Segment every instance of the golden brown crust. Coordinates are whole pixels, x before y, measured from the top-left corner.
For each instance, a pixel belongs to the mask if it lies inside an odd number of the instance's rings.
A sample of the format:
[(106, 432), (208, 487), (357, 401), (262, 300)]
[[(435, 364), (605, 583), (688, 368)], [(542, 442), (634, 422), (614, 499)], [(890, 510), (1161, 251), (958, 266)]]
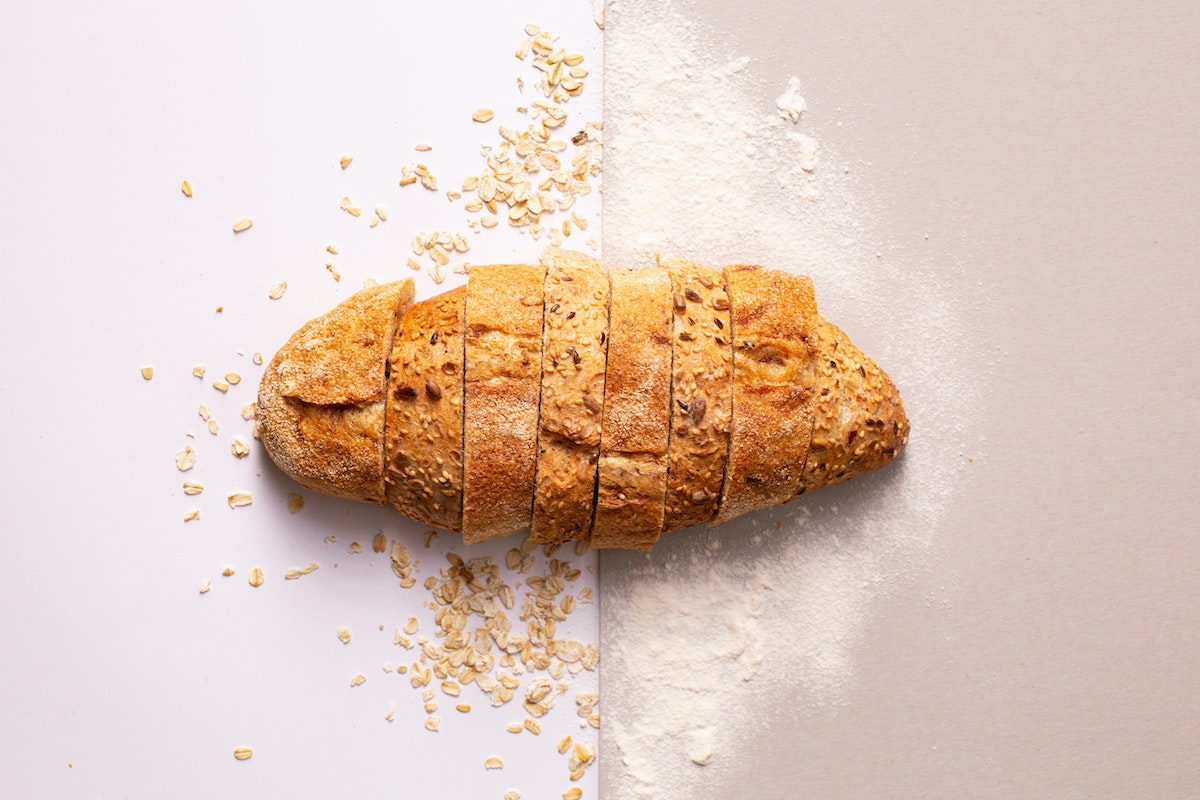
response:
[(721, 522), (751, 511), (791, 500), (798, 494), (812, 430), (812, 385), (807, 382), (816, 352), (816, 308), (811, 279), (755, 266), (730, 265), (723, 272), (732, 310), (733, 364), (733, 419), (728, 467), (718, 518)]
[(385, 475), (388, 502), (407, 516), (422, 523), (457, 532), (462, 528), (464, 303), (467, 288), (460, 287), (412, 306), (397, 328), (389, 362), (389, 385), (385, 429), (386, 448)]
[(814, 360), (814, 422), (810, 448), (800, 488), (801, 494), (844, 481), (878, 468), (897, 458), (907, 443), (909, 423), (894, 383), (877, 365), (851, 342), (842, 330), (818, 315), (817, 336), (818, 355)]
[(540, 393), (544, 266), (504, 265), (472, 267), (466, 293), (463, 514), (464, 540), (469, 544), (502, 537), (530, 527), (538, 435), (538, 406)]
[(255, 421), (262, 441), (275, 464), (301, 484), (320, 493), (382, 505), (385, 501), (383, 435), (386, 388), (385, 368), (397, 320), (411, 304), (414, 290), (411, 279), (363, 290), (299, 329), (269, 363), (260, 385)]
[(592, 532), (593, 548), (625, 548), (649, 550), (659, 537), (663, 527), (670, 421), (672, 344), (671, 283), (667, 271), (656, 268), (633, 270), (610, 268), (611, 293), (606, 375), (595, 521)]
[(730, 331), (730, 304), (721, 272), (684, 259), (659, 259), (668, 271), (672, 282), (673, 351), (669, 470), (663, 529), (668, 531), (712, 521), (718, 511), (729, 449), (733, 391), (732, 381), (733, 359)]
[(540, 544), (561, 543), (587, 536), (591, 528), (601, 432), (601, 415), (605, 393), (606, 359), (605, 339), (608, 325), (609, 303), (609, 279), (597, 260), (578, 254), (560, 259), (553, 250), (546, 255), (541, 394), (536, 483), (530, 539)]

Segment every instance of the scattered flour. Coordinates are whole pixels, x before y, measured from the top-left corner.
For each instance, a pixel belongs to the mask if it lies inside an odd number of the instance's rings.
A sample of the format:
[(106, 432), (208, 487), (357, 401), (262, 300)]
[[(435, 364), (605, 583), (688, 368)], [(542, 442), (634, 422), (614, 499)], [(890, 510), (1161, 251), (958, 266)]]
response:
[(883, 261), (864, 187), (825, 136), (821, 138), (807, 106), (794, 77), (771, 108), (769, 89), (755, 82), (748, 57), (727, 57), (685, 9), (670, 0), (610, 0), (606, 17), (605, 108), (606, 149), (603, 252), (608, 263), (649, 264), (659, 252), (712, 263), (752, 262), (814, 276), (819, 306), (890, 373), (902, 391), (914, 430), (904, 458), (878, 474), (822, 491), (805, 500), (721, 525), (669, 535), (649, 554), (608, 551), (603, 556), (603, 788), (606, 796), (637, 799), (726, 797), (721, 780), (753, 760), (757, 738), (782, 718), (792, 720), (849, 702), (857, 646), (877, 598), (921, 569), (943, 511), (964, 470), (962, 447), (970, 434), (979, 392), (962, 362), (961, 324), (919, 268)]

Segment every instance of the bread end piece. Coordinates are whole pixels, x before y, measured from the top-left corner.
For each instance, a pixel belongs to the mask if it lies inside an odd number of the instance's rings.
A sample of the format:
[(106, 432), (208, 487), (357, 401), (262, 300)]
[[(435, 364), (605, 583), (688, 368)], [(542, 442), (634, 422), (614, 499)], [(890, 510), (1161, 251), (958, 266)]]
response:
[(386, 399), (386, 364), (398, 320), (413, 302), (414, 282), (407, 280), (364, 289), (299, 329), (271, 360), (260, 383), (255, 421), (258, 434), (272, 460), (290, 477), (314, 492), (381, 505), (385, 504), (383, 433)]
[(842, 330), (818, 315), (815, 378), (813, 432), (800, 490), (801, 494), (842, 482), (882, 467), (899, 456), (907, 444), (910, 427), (900, 396), (893, 381), (876, 363), (853, 344)]

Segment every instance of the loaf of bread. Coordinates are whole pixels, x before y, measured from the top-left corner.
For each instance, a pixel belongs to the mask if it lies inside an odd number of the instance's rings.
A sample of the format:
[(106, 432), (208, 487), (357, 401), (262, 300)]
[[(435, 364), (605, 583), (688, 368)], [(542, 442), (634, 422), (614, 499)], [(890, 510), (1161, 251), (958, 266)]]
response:
[(656, 267), (605, 270), (591, 257), (551, 248), (539, 265), (473, 267), (467, 285), (414, 305), (411, 280), (366, 289), (300, 329), (270, 362), (260, 384), (256, 426), (269, 455), (284, 472), (314, 491), (381, 505), (390, 504), (415, 521), (462, 533), (467, 544), (530, 530), (534, 541), (548, 545), (588, 538), (593, 546), (650, 549), (663, 533), (701, 523), (715, 524), (869, 472), (895, 460), (907, 443), (910, 428), (899, 394), (889, 377), (817, 311), (811, 279), (756, 266), (732, 265), (719, 270), (681, 259), (662, 259)]

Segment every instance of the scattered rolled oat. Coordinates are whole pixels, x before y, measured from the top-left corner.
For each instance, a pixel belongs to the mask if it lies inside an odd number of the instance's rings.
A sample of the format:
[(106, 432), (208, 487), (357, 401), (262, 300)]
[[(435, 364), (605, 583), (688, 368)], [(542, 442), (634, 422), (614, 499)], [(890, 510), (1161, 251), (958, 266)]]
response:
[(582, 789), (578, 787), (572, 787), (562, 793), (563, 800), (580, 800), (583, 794)]
[(184, 514), (183, 521), (188, 522), (200, 519), (200, 509), (191, 509)]
[(456, 710), (462, 713), (468, 713), (471, 709), (471, 705), (467, 703), (460, 703), (455, 706)]
[(143, 378), (148, 381), (152, 379), (154, 374), (154, 368), (151, 366), (145, 366), (141, 368), (140, 372)]
[(231, 449), (232, 453), (236, 458), (241, 459), (247, 457), (250, 453), (250, 445), (239, 435), (235, 435), (232, 440), (231, 445)]
[(235, 492), (227, 497), (227, 501), (231, 509), (250, 505), (252, 502), (252, 495), (248, 492)]
[(295, 580), (305, 575), (308, 575), (320, 568), (318, 562), (311, 562), (308, 566), (301, 568), (291, 568), (285, 572), (285, 580)]
[(283, 296), (287, 289), (287, 281), (281, 281), (281, 282), (274, 284), (269, 291), (268, 297), (273, 300), (279, 299)]
[(388, 219), (387, 209), (382, 206), (376, 206), (374, 213), (380, 220), (386, 222)]
[(193, 196), (193, 189), (192, 185), (189, 180), (184, 179), (181, 184), (181, 191), (185, 197), (189, 197), (189, 198)]
[(336, 282), (340, 282), (341, 278), (341, 274), (339, 270), (334, 266), (332, 262), (327, 262), (325, 266), (332, 276)]
[(261, 567), (255, 567), (251, 569), (248, 581), (252, 587), (257, 588), (261, 586), (265, 580), (264, 576), (264, 572)]
[(201, 595), (208, 593), (211, 589), (211, 585), (212, 583), (211, 579), (206, 579), (200, 583), (198, 590)]
[(426, 718), (424, 727), (428, 730), (434, 732), (439, 732), (440, 718), (431, 715)]
[(496, 770), (501, 769), (505, 766), (503, 760), (497, 756), (491, 756), (486, 758), (484, 764), (485, 770)]
[(358, 673), (351, 679), (350, 683), (350, 687), (353, 688), (361, 685), (366, 682), (366, 677), (363, 673)]
[(387, 705), (387, 709), (384, 718), (386, 721), (390, 722), (394, 721), (395, 704), (390, 702)]
[(559, 754), (565, 754), (572, 744), (572, 737), (569, 735), (564, 735), (560, 740), (557, 746), (557, 750)]
[(342, 626), (337, 629), (337, 638), (344, 644), (348, 644), (351, 640), (351, 632), (349, 628), (344, 626)]
[(175, 458), (178, 471), (187, 471), (193, 468), (195, 465), (197, 457), (196, 451), (189, 445), (177, 453)]
[(476, 122), (485, 123), (491, 121), (494, 117), (494, 113), (492, 109), (488, 108), (479, 108), (474, 111), (472, 115), (472, 120)]
[(231, 385), (237, 385), (242, 380), (240, 373), (233, 371), (225, 373), (225, 381)]
[(352, 541), (348, 548), (348, 552), (351, 554), (356, 554), (361, 553), (362, 549), (362, 545), (356, 541)]
[(252, 402), (243, 404), (240, 410), (240, 416), (245, 420), (250, 421), (254, 419), (256, 414), (257, 406), (256, 402)]
[(217, 380), (212, 383), (213, 388), (220, 392), (225, 393), (229, 391), (230, 386), (226, 381)]
[(288, 499), (288, 512), (294, 515), (304, 508), (305, 500), (303, 496), (295, 493), (290, 493)]
[(422, 152), (427, 152), (433, 150), (432, 146), (427, 143), (419, 143), (415, 146), (415, 150)]
[(183, 481), (183, 490), (185, 495), (198, 495), (202, 493), (204, 489), (203, 485), (197, 482), (191, 481)]
[(378, 553), (382, 553), (386, 551), (387, 547), (387, 538), (383, 532), (379, 531), (373, 538), (372, 547), (373, 552)]
[(521, 796), (520, 792), (516, 790), (508, 790), (504, 796), (504, 800), (520, 800)]
[(192, 373), (196, 378), (201, 379), (203, 378), (206, 372), (206, 368), (205, 365), (200, 364), (193, 367)]
[(236, 760), (243, 761), (250, 759), (253, 754), (253, 750), (249, 747), (242, 746), (235, 748), (233, 755)]
[(230, 565), (226, 565), (223, 569), (221, 574), (225, 577), (232, 577), (235, 573), (235, 569)]
[(339, 162), (341, 169), (344, 170), (348, 168), (352, 162), (354, 158), (347, 156), (343, 156)]
[(255, 352), (252, 357), (252, 362), (256, 365), (263, 365), (263, 357), (261, 353)]
[(353, 203), (348, 196), (342, 198), (339, 206), (342, 210), (351, 215), (357, 217), (361, 215), (362, 209)]
[(247, 217), (242, 217), (234, 222), (232, 228), (233, 232), (238, 233), (244, 232), (252, 227), (253, 221)]

